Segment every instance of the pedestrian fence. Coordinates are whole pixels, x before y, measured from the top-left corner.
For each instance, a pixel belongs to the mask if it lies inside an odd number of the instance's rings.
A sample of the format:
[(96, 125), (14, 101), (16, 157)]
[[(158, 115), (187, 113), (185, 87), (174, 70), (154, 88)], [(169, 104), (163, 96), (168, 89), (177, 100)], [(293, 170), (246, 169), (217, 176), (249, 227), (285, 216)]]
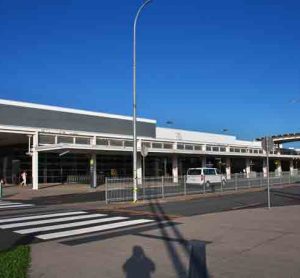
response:
[[(220, 181), (212, 184), (191, 184), (187, 183), (186, 176), (173, 177), (169, 176), (165, 177), (146, 177), (142, 179), (137, 179), (137, 199), (141, 200), (165, 198), (175, 196), (194, 194), (200, 194), (214, 192), (236, 191), (249, 188), (260, 188), (267, 187), (267, 177), (262, 173), (258, 173), (247, 175), (243, 173), (241, 174), (233, 174), (225, 180), (227, 181), (222, 183), (222, 176), (220, 176)], [(134, 186), (133, 185), (133, 178), (107, 178), (105, 180), (105, 195), (106, 203), (115, 202), (133, 201)], [(279, 175), (275, 173), (270, 173), (270, 186), (274, 186), (284, 184), (288, 184), (300, 182), (300, 173), (283, 172)]]

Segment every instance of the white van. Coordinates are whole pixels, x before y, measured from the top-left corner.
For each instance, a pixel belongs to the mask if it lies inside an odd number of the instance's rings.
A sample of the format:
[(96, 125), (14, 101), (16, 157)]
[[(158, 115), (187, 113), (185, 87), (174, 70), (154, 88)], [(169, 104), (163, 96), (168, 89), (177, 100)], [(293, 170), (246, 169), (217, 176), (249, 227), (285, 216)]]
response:
[(213, 186), (218, 183), (224, 185), (226, 184), (226, 178), (223, 174), (218, 174), (218, 172), (216, 168), (189, 168), (187, 172), (187, 176), (186, 183), (189, 184), (195, 184), (204, 185), (207, 187)]

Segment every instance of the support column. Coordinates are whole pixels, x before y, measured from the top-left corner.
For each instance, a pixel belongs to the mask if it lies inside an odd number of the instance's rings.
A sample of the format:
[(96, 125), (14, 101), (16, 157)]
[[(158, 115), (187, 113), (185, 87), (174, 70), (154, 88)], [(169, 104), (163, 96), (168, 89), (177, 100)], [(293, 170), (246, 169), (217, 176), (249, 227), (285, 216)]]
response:
[(202, 157), (202, 167), (206, 167), (207, 163), (206, 157), (204, 157), (206, 156)]
[(32, 189), (34, 190), (38, 190), (39, 185), (38, 178), (38, 152), (36, 149), (36, 148), (38, 145), (38, 133), (37, 133), (33, 136), (33, 140), (32, 157)]
[(90, 168), (91, 182), (90, 186), (93, 188), (96, 188), (97, 186), (97, 157), (96, 153), (94, 153), (91, 155), (90, 164)]
[(231, 160), (228, 156), (226, 159), (226, 175), (227, 179), (231, 179)]
[(137, 153), (137, 182), (138, 184), (142, 184), (142, 158), (140, 153)]
[(268, 171), (267, 166), (267, 160), (265, 157), (263, 160), (263, 177), (267, 177), (267, 169)]
[(248, 179), (250, 176), (251, 170), (251, 166), (250, 159), (248, 158), (246, 158), (246, 175)]
[(172, 169), (173, 183), (178, 183), (178, 159), (176, 155), (175, 154), (172, 158)]
[(276, 169), (277, 175), (280, 176), (282, 175), (282, 170), (281, 161), (279, 160), (277, 160)]

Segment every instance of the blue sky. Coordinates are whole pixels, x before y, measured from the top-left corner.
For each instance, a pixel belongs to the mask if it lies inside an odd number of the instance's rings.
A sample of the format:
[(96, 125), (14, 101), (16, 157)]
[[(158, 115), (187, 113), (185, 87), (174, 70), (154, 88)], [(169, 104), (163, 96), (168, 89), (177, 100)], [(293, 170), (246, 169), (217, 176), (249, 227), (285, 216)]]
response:
[[(299, 131), (300, 91), (300, 2), (288, 0), (237, 0), (233, 1), (165, 0), (155, 0), (144, 11), (138, 24), (137, 61), (138, 116), (158, 119), (158, 125), (165, 126), (167, 121), (173, 121), (173, 127), (212, 132), (220, 132), (225, 128), (240, 138), (249, 139), (264, 135)], [(0, 5), (0, 73), (0, 98), (4, 98), (128, 115), (132, 114), (132, 26), (134, 15), (141, 1), (129, 0), (102, 1), (96, 0), (45, 0), (15, 1), (1, 0)]]

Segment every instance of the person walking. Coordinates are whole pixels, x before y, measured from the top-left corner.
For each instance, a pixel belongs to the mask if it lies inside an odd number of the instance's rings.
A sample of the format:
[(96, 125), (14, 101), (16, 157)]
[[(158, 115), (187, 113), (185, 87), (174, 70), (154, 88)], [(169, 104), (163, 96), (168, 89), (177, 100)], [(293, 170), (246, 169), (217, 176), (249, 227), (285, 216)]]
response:
[(23, 171), (21, 174), (21, 176), (22, 180), (20, 185), (23, 186), (27, 186), (27, 175), (26, 171)]

